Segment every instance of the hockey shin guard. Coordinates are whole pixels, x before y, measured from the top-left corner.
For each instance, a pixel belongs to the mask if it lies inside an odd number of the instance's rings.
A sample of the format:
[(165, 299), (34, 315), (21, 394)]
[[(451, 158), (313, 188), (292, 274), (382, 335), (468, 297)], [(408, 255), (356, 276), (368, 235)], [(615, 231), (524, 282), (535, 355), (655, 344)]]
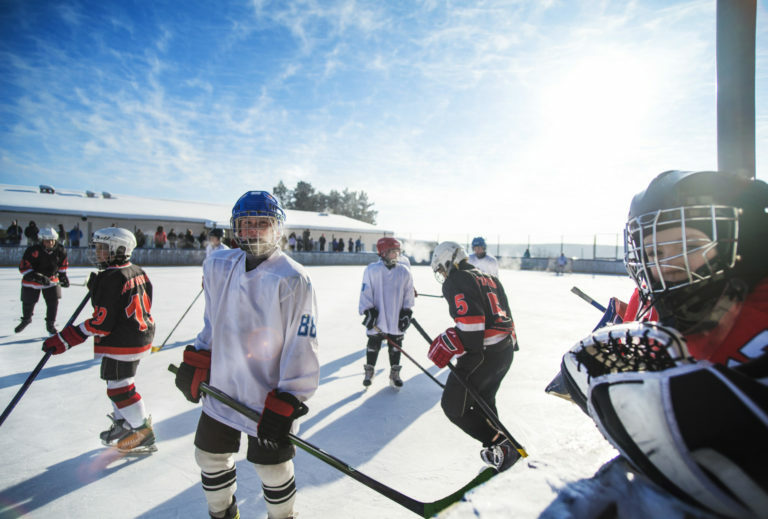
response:
[(236, 470), (233, 453), (211, 453), (196, 447), (195, 454), (196, 461), (201, 470), (201, 479), (210, 514), (215, 515), (225, 512), (231, 504), (237, 487), (236, 482)]
[(266, 504), (269, 519), (281, 519), (293, 517), (294, 506), (296, 491), (293, 461), (288, 461), (274, 465), (267, 465), (255, 464), (257, 473), (262, 481), (263, 493)]

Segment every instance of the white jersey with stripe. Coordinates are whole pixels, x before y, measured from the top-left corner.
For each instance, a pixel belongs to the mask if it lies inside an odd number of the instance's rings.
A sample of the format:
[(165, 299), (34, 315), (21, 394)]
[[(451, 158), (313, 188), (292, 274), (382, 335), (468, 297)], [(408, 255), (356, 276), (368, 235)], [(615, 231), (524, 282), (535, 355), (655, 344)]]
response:
[[(210, 384), (236, 400), (261, 413), (268, 393), (274, 389), (290, 393), (303, 402), (313, 395), (319, 385), (319, 366), (317, 336), (317, 310), (316, 297), (309, 275), (301, 265), (277, 249), (254, 269), (246, 272), (246, 255), (241, 249), (222, 249), (212, 253), (203, 263), (203, 281), (205, 296), (204, 326), (194, 344), (197, 349), (211, 351), (211, 365)], [(218, 401), (205, 397), (203, 411), (216, 420), (253, 436), (257, 436), (257, 424)], [(299, 428), (294, 422), (293, 433)]]
[[(361, 316), (366, 309), (374, 307), (378, 310), (377, 325), (384, 333), (395, 335), (403, 334), (397, 326), (401, 309), (411, 309), (414, 305), (414, 292), (412, 275), (409, 268), (399, 262), (391, 269), (387, 268), (383, 260), (368, 265), (364, 271), (361, 291), (359, 301), (359, 312)], [(379, 333), (374, 329), (367, 331), (368, 335)]]
[(497, 259), (493, 256), (486, 253), (484, 257), (480, 258), (474, 253), (467, 258), (469, 263), (487, 274), (498, 277), (499, 268)]

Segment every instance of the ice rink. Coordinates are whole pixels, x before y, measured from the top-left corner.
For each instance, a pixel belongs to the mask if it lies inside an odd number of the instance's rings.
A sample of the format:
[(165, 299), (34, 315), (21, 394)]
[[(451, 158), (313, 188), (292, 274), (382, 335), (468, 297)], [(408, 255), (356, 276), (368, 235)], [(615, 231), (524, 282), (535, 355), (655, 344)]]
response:
[[(135, 383), (153, 416), (159, 451), (146, 457), (122, 457), (102, 446), (97, 435), (109, 424), (105, 415), (111, 410), (89, 340), (62, 355), (51, 358), (0, 430), (0, 517), (61, 518), (73, 517), (162, 518), (208, 517), (193, 453), (193, 435), (201, 408), (184, 400), (166, 366), (179, 363), (184, 345), (191, 343), (202, 325), (203, 297), (199, 298), (162, 350), (141, 361)], [(357, 309), (363, 267), (308, 267), (319, 299), (318, 337), (322, 367), (319, 391), (307, 403), (311, 411), (302, 420), (298, 435), (367, 475), (418, 500), (432, 501), (458, 490), (481, 470), (480, 445), (452, 425), (440, 410), (441, 388), (403, 356), (404, 387), (398, 393), (388, 386), (386, 353), (380, 355), (373, 384), (367, 392), (362, 387), (365, 335)], [(498, 395), (499, 415), (530, 456), (469, 494), (463, 502), (444, 512), (443, 517), (495, 517), (536, 518), (547, 512), (563, 487), (589, 477), (617, 453), (575, 405), (544, 393), (544, 388), (558, 371), (561, 354), (592, 330), (601, 313), (569, 291), (575, 285), (604, 305), (613, 294), (627, 300), (633, 287), (629, 277), (504, 270), (499, 275), (508, 295), (521, 347)], [(410, 518), (414, 514), (300, 450), (295, 460), (298, 492), (296, 508), (302, 518)], [(43, 355), (45, 301), (40, 299), (31, 325), (18, 336), (12, 332), (21, 315), (19, 271), (14, 268), (1, 268), (0, 275), (0, 406), (4, 409)], [(201, 288), (201, 267), (148, 267), (147, 272), (154, 287), (153, 315), (157, 326), (154, 344), (160, 346)], [(238, 458), (238, 501), (243, 518), (266, 517), (260, 482), (242, 451)], [(432, 337), (453, 324), (442, 298), (417, 297), (414, 316)], [(63, 290), (56, 324), (61, 328), (87, 292), (83, 284), (91, 269), (70, 268), (71, 287)], [(404, 349), (442, 382), (449, 372), (437, 370), (426, 357), (427, 343), (412, 326), (405, 335)], [(422, 294), (440, 294), (440, 287), (427, 266), (413, 266), (415, 288)], [(76, 322), (91, 315), (90, 304)]]

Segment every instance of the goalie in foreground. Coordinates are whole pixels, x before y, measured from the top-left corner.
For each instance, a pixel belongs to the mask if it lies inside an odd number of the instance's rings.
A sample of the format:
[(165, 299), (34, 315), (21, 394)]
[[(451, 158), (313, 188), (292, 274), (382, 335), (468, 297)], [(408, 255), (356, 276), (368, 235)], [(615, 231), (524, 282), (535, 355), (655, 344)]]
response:
[(726, 517), (768, 517), (768, 266), (763, 255), (768, 241), (768, 184), (725, 173), (670, 171), (660, 174), (631, 203), (625, 234), (625, 262), (644, 302), (658, 312), (659, 322), (635, 322), (599, 328), (565, 354), (560, 371), (571, 398), (594, 419), (603, 434), (639, 472), (676, 497), (696, 507)]

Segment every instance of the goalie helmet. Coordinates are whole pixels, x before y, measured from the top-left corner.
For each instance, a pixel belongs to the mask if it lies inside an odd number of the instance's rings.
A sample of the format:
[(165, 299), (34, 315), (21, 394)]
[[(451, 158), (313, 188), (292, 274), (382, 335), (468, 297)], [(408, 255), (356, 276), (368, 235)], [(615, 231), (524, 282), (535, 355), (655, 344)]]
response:
[(232, 210), (231, 224), (235, 240), (241, 249), (257, 258), (266, 257), (278, 248), (283, 232), (283, 227), (286, 217), (279, 201), (271, 193), (264, 191), (249, 191), (242, 195), (235, 204)]
[(662, 173), (651, 182), (646, 189), (633, 198), (625, 230), (625, 261), (628, 272), (638, 286), (642, 296), (656, 308), (662, 321), (686, 333), (701, 331), (714, 327), (733, 301), (743, 299), (751, 288), (768, 273), (768, 269), (759, 251), (768, 238), (768, 184), (733, 174), (713, 171), (690, 172), (673, 170)]
[(468, 259), (468, 257), (462, 246), (455, 242), (447, 241), (439, 244), (434, 250), (431, 263), (431, 267), (439, 283), (443, 283), (450, 273), (452, 269), (456, 268), (461, 261)]
[(134, 234), (127, 229), (115, 227), (108, 227), (95, 232), (91, 241), (91, 247), (90, 251), (91, 261), (101, 269), (107, 268), (109, 266), (122, 264), (129, 260), (134, 249), (137, 243)]

